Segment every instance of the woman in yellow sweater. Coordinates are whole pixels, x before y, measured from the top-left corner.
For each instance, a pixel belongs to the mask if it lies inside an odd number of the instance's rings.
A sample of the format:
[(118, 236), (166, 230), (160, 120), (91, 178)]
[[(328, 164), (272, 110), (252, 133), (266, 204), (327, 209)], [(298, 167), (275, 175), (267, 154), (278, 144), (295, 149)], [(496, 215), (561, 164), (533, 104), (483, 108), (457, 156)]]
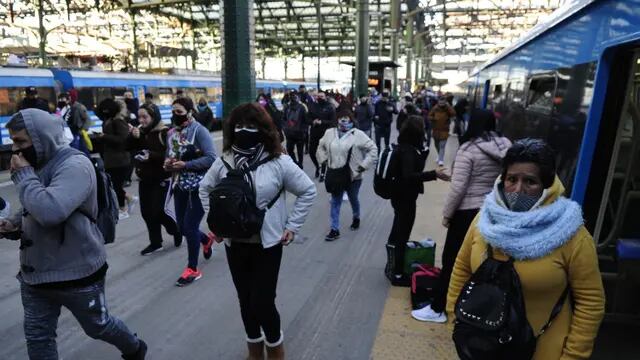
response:
[(509, 149), (503, 161), (503, 172), (492, 193), (488, 195), (478, 216), (471, 225), (455, 263), (448, 291), (447, 310), (451, 320), (455, 320), (454, 309), (462, 288), (487, 257), (489, 244), (493, 250), (493, 258), (504, 261), (511, 257), (515, 260), (514, 267), (520, 279), (528, 322), (537, 336), (550, 318), (550, 314), (566, 288), (569, 288), (571, 301), (565, 300), (561, 310), (549, 327), (538, 339), (533, 359), (539, 360), (572, 359), (586, 359), (590, 357), (597, 332), (604, 313), (604, 293), (593, 239), (583, 225), (581, 207), (576, 203), (561, 196), (565, 189), (555, 174), (555, 163), (553, 151), (541, 140), (526, 139), (517, 142)]

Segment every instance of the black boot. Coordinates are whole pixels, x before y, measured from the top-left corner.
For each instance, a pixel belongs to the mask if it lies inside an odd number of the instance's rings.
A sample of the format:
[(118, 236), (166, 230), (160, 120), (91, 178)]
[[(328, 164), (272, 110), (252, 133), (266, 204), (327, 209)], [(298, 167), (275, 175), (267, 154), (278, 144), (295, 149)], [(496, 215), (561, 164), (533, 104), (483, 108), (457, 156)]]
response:
[(351, 230), (358, 230), (360, 226), (360, 219), (358, 218), (354, 218), (352, 223), (350, 227)]
[(125, 360), (144, 360), (147, 352), (147, 345), (144, 341), (140, 340), (139, 341), (139, 345), (138, 349), (135, 353), (128, 355), (124, 355), (123, 353), (122, 358)]

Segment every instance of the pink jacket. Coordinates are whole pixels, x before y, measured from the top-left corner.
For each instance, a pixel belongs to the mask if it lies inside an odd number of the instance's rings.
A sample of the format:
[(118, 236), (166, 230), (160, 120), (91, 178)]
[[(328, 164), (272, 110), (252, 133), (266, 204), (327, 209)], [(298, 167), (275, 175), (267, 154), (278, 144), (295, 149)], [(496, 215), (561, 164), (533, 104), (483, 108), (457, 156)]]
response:
[(512, 143), (508, 139), (492, 132), (489, 140), (480, 137), (463, 144), (458, 150), (454, 164), (450, 190), (447, 196), (443, 212), (445, 218), (451, 219), (456, 210), (477, 209), (481, 207), (485, 197), (493, 188), (495, 182), (502, 170), (501, 161)]

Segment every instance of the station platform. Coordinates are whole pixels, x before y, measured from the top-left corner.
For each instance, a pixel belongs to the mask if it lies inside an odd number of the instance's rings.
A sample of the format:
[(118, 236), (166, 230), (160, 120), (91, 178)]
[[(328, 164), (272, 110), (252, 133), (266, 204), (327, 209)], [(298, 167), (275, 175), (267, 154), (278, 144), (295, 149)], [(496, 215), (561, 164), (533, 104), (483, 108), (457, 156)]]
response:
[[(368, 171), (361, 190), (362, 226), (356, 233), (347, 229), (352, 216), (348, 202), (343, 203), (341, 223), (342, 237), (331, 244), (324, 241), (329, 222), (329, 197), (322, 184), (318, 184), (318, 196), (304, 227), (295, 242), (285, 249), (278, 287), (278, 305), (282, 320), (287, 358), (298, 360), (338, 360), (457, 359), (447, 325), (421, 323), (410, 318), (409, 289), (391, 287), (383, 274), (386, 257), (385, 245), (391, 226), (393, 214), (390, 204), (373, 193), (372, 172)], [(148, 360), (178, 360), (245, 359), (245, 338), (235, 291), (226, 262), (223, 245), (215, 245), (213, 257), (207, 261), (201, 259), (202, 279), (186, 288), (178, 288), (174, 284), (186, 263), (186, 247), (174, 248), (170, 236), (165, 236), (165, 251), (143, 258), (138, 252), (147, 245), (146, 227), (137, 209), (130, 218), (119, 223), (117, 242), (107, 246), (109, 267), (106, 294), (111, 313), (121, 319), (149, 345)], [(22, 325), (23, 314), (18, 283), (14, 276), (18, 268), (18, 244), (0, 239), (0, 358), (4, 360), (21, 360), (27, 358)], [(88, 338), (69, 312), (63, 309), (58, 328), (58, 348), (61, 359), (96, 360), (119, 359), (118, 351), (110, 345)], [(446, 230), (441, 224), (441, 213), (449, 183), (436, 181), (426, 183), (424, 195), (419, 198), (416, 223), (411, 237), (416, 241), (429, 236), (437, 242), (437, 262), (439, 262)], [(0, 187), (0, 195), (18, 207), (14, 186)], [(451, 164), (458, 142), (453, 136), (447, 146), (446, 164)], [(307, 157), (304, 170), (313, 175), (313, 166)], [(435, 168), (433, 145), (427, 168)], [(137, 194), (137, 181), (127, 191)], [(221, 148), (221, 140), (215, 136), (217, 150)], [(624, 355), (619, 359), (633, 359)]]

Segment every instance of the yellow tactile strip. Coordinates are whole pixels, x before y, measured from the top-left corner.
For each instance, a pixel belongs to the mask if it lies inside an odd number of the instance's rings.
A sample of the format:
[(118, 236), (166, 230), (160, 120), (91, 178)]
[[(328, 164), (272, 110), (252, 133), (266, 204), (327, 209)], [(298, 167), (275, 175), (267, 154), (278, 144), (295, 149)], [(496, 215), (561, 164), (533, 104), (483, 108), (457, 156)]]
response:
[(446, 324), (438, 324), (419, 322), (410, 317), (411, 308), (408, 288), (393, 287), (390, 288), (378, 329), (374, 345), (371, 354), (371, 359), (378, 360), (426, 360), (457, 359), (454, 345), (451, 339), (451, 335)]

